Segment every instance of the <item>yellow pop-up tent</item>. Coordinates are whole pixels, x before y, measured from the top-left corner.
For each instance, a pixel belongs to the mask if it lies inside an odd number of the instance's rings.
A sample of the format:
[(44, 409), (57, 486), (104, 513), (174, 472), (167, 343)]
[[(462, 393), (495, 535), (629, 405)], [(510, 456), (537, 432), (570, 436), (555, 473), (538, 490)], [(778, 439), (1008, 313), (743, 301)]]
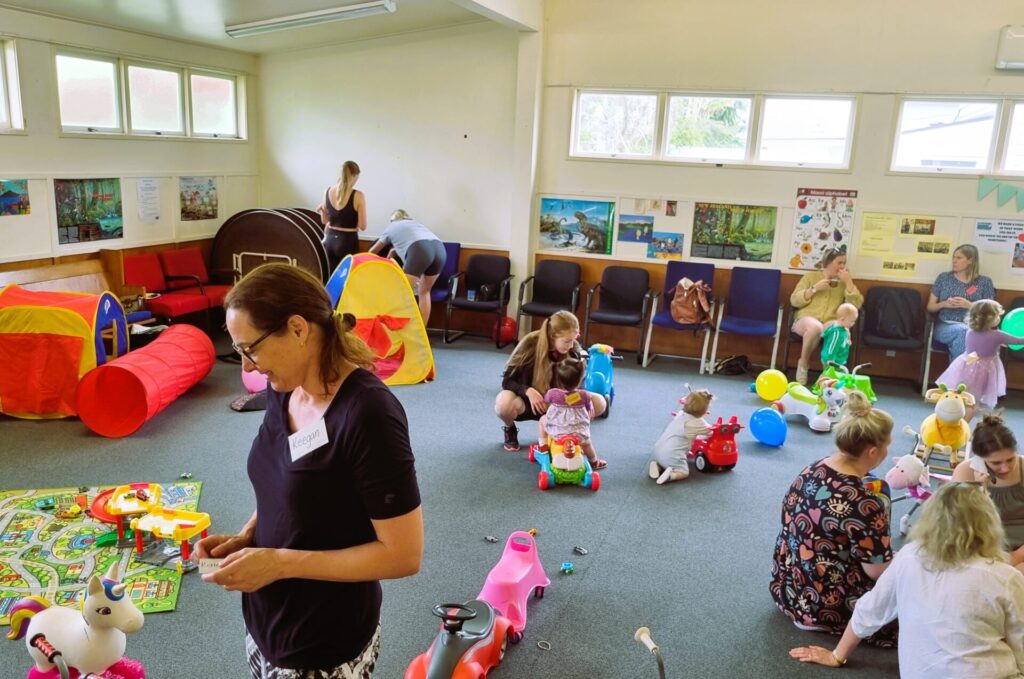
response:
[(376, 355), (376, 375), (389, 386), (420, 383), (434, 378), (434, 364), (430, 345), (414, 294), (404, 273), (392, 260), (365, 253), (346, 257), (333, 273), (326, 287), (337, 310), (353, 314), (357, 320), (356, 333), (369, 345)]

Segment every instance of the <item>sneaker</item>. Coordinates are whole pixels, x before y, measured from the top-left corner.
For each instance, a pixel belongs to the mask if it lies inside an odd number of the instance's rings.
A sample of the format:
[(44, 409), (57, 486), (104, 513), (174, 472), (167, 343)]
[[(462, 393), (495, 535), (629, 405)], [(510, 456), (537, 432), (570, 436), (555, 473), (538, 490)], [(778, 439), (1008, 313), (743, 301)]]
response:
[(648, 472), (649, 478), (653, 480), (658, 479), (661, 474), (661, 469), (656, 460), (651, 460), (649, 463)]
[(662, 485), (666, 483), (671, 480), (672, 475), (673, 471), (671, 468), (666, 468), (656, 480), (657, 484)]
[(513, 423), (512, 425), (503, 427), (505, 439), (503, 446), (506, 451), (513, 452), (520, 450), (520, 445), (518, 439), (518, 429)]
[(798, 365), (796, 373), (796, 382), (802, 385), (806, 386), (808, 379), (808, 368)]

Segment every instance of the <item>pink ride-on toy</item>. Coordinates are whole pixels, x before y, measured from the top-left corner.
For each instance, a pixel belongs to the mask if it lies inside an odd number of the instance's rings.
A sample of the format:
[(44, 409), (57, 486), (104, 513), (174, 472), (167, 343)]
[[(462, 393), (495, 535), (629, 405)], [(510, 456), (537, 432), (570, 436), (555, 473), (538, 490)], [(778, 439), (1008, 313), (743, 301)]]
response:
[(491, 604), (498, 612), (509, 620), (512, 626), (509, 635), (509, 640), (516, 644), (523, 639), (527, 618), (527, 604), (531, 591), (536, 598), (543, 598), (544, 588), (550, 584), (540, 560), (534, 537), (528, 532), (516, 531), (509, 536), (502, 557), (488, 575), (484, 585), (477, 598)]

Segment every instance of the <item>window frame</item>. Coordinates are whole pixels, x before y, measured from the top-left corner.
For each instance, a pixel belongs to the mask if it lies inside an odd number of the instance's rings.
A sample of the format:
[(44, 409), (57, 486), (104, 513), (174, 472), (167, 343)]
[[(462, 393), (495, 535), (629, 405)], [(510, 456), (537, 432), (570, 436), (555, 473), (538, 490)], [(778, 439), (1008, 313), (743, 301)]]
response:
[[(57, 56), (63, 56), (115, 63), (117, 107), (121, 125), (119, 129), (71, 125), (66, 125), (61, 116), (59, 86), (55, 91), (56, 112), (60, 135), (71, 137), (94, 137), (98, 135), (108, 138), (136, 139), (141, 138), (186, 141), (248, 142), (248, 135), (246, 74), (159, 60), (150, 60), (96, 51), (67, 48), (54, 45), (52, 65), (55, 83), (57, 80)], [(137, 129), (132, 128), (130, 89), (128, 70), (130, 66), (175, 72), (179, 74), (180, 104), (184, 130), (180, 133)], [(229, 80), (233, 83), (235, 134), (196, 134), (193, 127), (191, 80), (192, 74)]]
[[(905, 94), (896, 96), (893, 128), (890, 137), (890, 150), (887, 174), (901, 175), (942, 176), (955, 176), (972, 178), (977, 176), (998, 172), (1003, 173), (1003, 169), (997, 169), (997, 158), (1001, 159), (1005, 155), (1006, 129), (1005, 106), (1007, 99), (1002, 97), (982, 96), (934, 96)], [(996, 108), (986, 161), (983, 167), (961, 168), (896, 166), (896, 159), (899, 147), (899, 141), (905, 103), (914, 101), (985, 103), (994, 103)]]
[[(126, 134), (125, 98), (122, 80), (120, 59), (116, 56), (106, 55), (74, 49), (61, 48), (55, 51), (53, 62), (55, 90), (57, 107), (57, 118), (60, 122), (61, 131), (67, 133), (92, 135), (96, 134), (107, 135), (122, 135)], [(114, 66), (114, 86), (115, 112), (118, 118), (118, 127), (114, 128), (66, 124), (61, 113), (61, 103), (59, 73), (57, 58), (61, 56), (78, 59), (109, 63)]]
[[(122, 61), (123, 73), (125, 117), (127, 134), (134, 136), (145, 136), (179, 138), (187, 137), (189, 132), (189, 120), (185, 110), (186, 98), (185, 94), (184, 69), (163, 64), (126, 59)], [(179, 114), (183, 123), (180, 132), (173, 132), (147, 129), (143, 128), (135, 128), (132, 110), (131, 83), (128, 70), (132, 67), (175, 73), (178, 77)]]
[[(664, 93), (646, 90), (577, 88), (575, 89), (572, 111), (572, 118), (570, 128), (570, 157), (593, 159), (601, 159), (647, 161), (658, 160), (663, 125)], [(656, 96), (656, 104), (655, 117), (651, 155), (594, 153), (577, 150), (577, 130), (579, 129), (580, 99), (583, 94), (619, 95), (631, 96), (636, 95)]]
[(0, 96), (0, 103), (6, 114), (7, 123), (0, 125), (0, 134), (26, 134), (24, 114), (22, 104), (16, 42), (12, 39), (0, 36), (0, 80), (2, 80), (2, 96)]
[[(659, 128), (660, 133), (663, 138), (660, 148), (660, 160), (675, 164), (720, 165), (727, 165), (740, 166), (750, 164), (751, 142), (756, 127), (755, 112), (759, 110), (756, 103), (757, 96), (751, 93), (727, 92), (716, 92), (718, 93), (678, 91), (673, 90), (665, 93), (665, 102), (662, 108), (664, 119)], [(750, 100), (750, 109), (748, 117), (748, 123), (744, 145), (743, 155), (742, 159), (683, 157), (669, 155), (668, 150), (669, 135), (667, 127), (669, 123), (669, 111), (673, 97), (698, 98), (714, 98), (718, 99), (732, 97)]]
[[(757, 124), (757, 135), (750, 147), (751, 155), (751, 164), (760, 167), (774, 167), (825, 170), (852, 170), (852, 164), (854, 140), (860, 99), (858, 95), (794, 94), (786, 94), (772, 93), (759, 95), (760, 103)], [(763, 139), (766, 105), (769, 100), (794, 100), (792, 99), (808, 100), (847, 101), (851, 104), (850, 115), (847, 125), (843, 160), (840, 164), (831, 163), (764, 160), (760, 158), (761, 144)]]
[[(187, 82), (185, 86), (187, 99), (184, 103), (187, 110), (187, 126), (190, 137), (200, 139), (237, 140), (244, 139), (243, 132), (243, 123), (240, 110), (242, 105), (241, 94), (244, 90), (240, 83), (241, 77), (210, 69), (192, 68), (186, 68), (185, 75)], [(235, 130), (235, 135), (226, 135), (215, 133), (197, 133), (194, 128), (194, 116), (192, 107), (194, 100), (191, 81), (193, 75), (211, 78), (215, 78), (232, 81), (233, 87)]]

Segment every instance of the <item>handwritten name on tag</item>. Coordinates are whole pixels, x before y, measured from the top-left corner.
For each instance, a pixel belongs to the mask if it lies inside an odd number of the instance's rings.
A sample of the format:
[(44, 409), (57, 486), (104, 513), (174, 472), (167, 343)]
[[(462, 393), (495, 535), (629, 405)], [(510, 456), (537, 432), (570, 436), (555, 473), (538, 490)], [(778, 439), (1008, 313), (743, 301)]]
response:
[(288, 438), (291, 457), (293, 462), (301, 458), (329, 442), (324, 420), (321, 418), (314, 424), (289, 436)]

